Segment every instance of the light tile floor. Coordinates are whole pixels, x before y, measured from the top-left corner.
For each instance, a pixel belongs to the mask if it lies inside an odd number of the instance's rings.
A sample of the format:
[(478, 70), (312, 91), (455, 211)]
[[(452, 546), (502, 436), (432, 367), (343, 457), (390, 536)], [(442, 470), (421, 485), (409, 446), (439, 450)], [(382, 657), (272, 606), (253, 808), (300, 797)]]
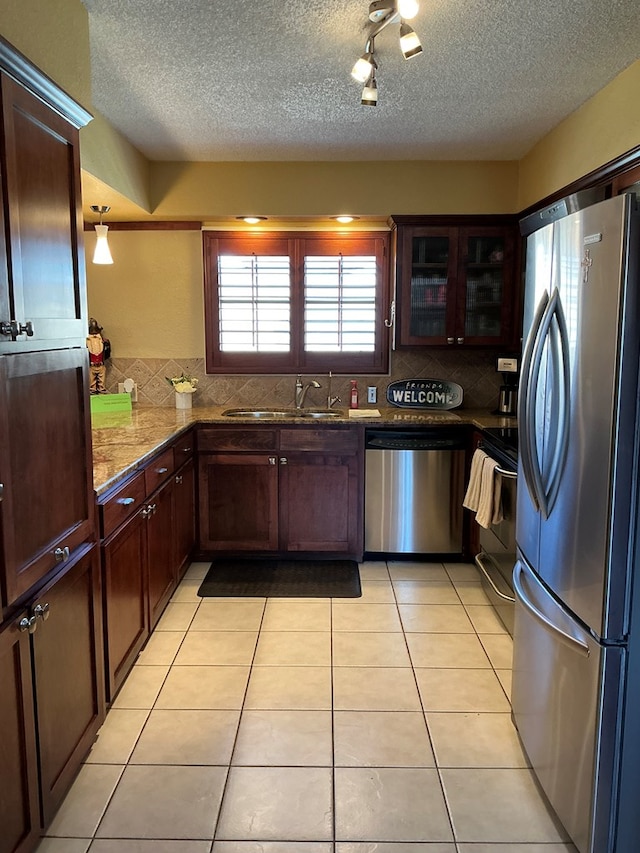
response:
[(510, 719), (511, 641), (484, 595), (473, 565), (368, 561), (361, 566), (363, 594), (361, 599), (199, 599), (196, 592), (209, 564), (193, 563), (110, 711), (98, 739), (37, 853), (374, 853), (576, 853), (538, 792)]

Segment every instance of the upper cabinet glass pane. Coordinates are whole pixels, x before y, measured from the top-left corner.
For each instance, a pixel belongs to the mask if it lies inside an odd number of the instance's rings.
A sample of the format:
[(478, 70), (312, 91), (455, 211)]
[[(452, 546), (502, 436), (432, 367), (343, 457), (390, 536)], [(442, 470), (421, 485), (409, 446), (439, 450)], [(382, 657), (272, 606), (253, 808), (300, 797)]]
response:
[(449, 255), (449, 239), (445, 236), (421, 236), (413, 238), (412, 251), (410, 335), (420, 337), (443, 337), (446, 333), (446, 316)]
[(468, 250), (465, 325), (465, 337), (500, 337), (502, 333), (501, 315), (503, 300), (504, 276), (504, 258), (505, 250), (503, 238), (497, 236), (485, 237), (469, 237)]

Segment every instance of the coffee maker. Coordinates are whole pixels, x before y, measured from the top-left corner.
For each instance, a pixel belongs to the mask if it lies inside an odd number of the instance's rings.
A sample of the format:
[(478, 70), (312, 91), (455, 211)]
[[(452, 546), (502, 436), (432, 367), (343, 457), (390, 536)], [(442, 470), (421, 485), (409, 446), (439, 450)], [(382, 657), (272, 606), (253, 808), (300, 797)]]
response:
[(497, 362), (497, 371), (501, 373), (503, 383), (500, 387), (496, 414), (507, 416), (515, 416), (517, 412), (518, 380), (518, 359), (514, 357), (498, 357)]

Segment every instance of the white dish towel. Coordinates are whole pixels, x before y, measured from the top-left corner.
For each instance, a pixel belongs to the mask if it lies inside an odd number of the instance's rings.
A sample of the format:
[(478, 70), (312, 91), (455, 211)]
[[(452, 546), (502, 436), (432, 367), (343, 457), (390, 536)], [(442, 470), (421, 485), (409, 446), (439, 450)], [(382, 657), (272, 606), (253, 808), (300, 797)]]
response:
[(463, 506), (476, 513), (476, 522), (485, 528), (489, 528), (493, 524), (499, 523), (503, 518), (501, 497), (502, 477), (496, 470), (496, 462), (480, 449), (476, 449), (472, 458), (469, 484), (463, 502)]

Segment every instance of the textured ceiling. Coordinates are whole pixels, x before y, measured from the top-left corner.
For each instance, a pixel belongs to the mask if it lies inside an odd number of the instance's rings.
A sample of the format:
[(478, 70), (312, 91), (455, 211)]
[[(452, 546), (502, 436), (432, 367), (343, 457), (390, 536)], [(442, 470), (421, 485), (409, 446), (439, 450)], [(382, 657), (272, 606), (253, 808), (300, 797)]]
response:
[(640, 20), (638, 0), (425, 0), (412, 24), (421, 39), (425, 52), (406, 62), (398, 49), (398, 25), (390, 25), (377, 39), (379, 105), (375, 108), (360, 106), (361, 86), (349, 77), (354, 60), (363, 52), (368, 24), (368, 0), (327, 0), (303, 3), (299, 0), (109, 0), (82, 0), (89, 12), (94, 106), (142, 152), (152, 160), (238, 160), (518, 159), (541, 137), (640, 56)]

